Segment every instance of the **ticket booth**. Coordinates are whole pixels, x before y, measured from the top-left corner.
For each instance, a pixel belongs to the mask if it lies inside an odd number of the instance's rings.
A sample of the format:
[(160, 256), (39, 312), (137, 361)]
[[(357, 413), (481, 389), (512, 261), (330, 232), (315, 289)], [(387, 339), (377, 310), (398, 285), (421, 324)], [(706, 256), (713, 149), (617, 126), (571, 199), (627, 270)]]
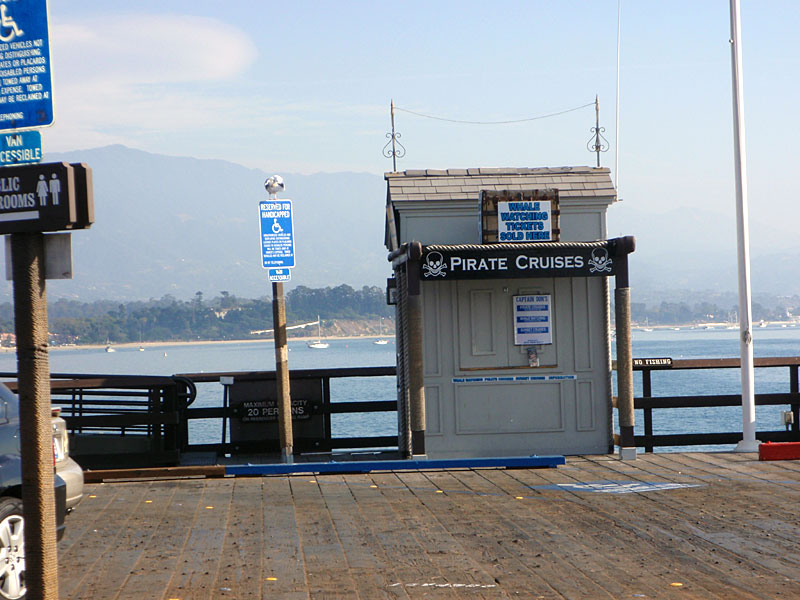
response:
[[(394, 272), (390, 295), (396, 303), (398, 331), (398, 405), (401, 448), (407, 455), (425, 455), (431, 458), (601, 453), (613, 451), (609, 278), (622, 276), (627, 290), (627, 256), (633, 249), (633, 238), (606, 239), (606, 210), (617, 199), (607, 168), (569, 167), (553, 169), (479, 169), (388, 173), (387, 220), (386, 239)], [(632, 424), (624, 423), (623, 433), (632, 434)]]

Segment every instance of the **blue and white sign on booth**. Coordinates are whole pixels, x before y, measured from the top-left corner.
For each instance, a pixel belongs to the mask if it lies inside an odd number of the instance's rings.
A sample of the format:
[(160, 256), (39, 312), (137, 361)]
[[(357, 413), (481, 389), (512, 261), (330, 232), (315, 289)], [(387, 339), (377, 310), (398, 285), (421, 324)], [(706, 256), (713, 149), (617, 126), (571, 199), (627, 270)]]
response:
[(551, 317), (551, 294), (535, 295), (513, 296), (514, 345), (540, 345), (553, 343), (553, 337)]
[(40, 128), (52, 125), (54, 120), (53, 109), (51, 69), (47, 0), (26, 0), (15, 2), (3, 1), (0, 5), (0, 84), (0, 130)]
[(291, 200), (279, 199), (270, 199), (259, 203), (262, 255), (262, 266), (267, 269), (290, 268), (295, 266), (292, 204)]

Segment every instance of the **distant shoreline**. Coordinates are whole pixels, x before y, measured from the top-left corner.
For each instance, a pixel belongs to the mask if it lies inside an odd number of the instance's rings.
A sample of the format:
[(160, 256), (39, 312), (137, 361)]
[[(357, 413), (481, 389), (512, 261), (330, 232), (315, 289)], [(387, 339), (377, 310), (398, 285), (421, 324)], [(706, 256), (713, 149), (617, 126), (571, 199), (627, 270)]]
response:
[[(243, 344), (254, 344), (268, 342), (273, 342), (273, 337), (260, 339), (219, 340), (162, 341), (135, 342), (100, 344), (85, 344), (50, 346), (48, 350), (55, 351), (77, 349), (103, 349), (107, 347), (118, 349), (166, 347), (192, 345), (220, 345)], [(323, 340), (329, 341), (336, 340), (367, 339), (394, 339), (394, 334), (384, 336), (375, 335), (347, 336), (323, 336)], [(319, 339), (315, 336), (308, 336), (296, 337), (288, 337), (288, 342), (299, 341), (305, 342)], [(2, 348), (6, 352), (17, 350), (14, 348)]]

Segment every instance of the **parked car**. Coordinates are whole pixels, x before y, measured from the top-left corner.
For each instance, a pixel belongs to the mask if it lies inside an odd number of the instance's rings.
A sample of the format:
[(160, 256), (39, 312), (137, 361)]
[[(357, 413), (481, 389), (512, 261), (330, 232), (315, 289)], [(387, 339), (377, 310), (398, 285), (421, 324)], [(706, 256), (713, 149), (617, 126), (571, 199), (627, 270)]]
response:
[[(22, 485), (19, 429), (19, 405), (17, 396), (8, 390), (6, 386), (0, 384), (0, 598), (4, 600), (19, 600), (26, 596), (25, 573), (24, 520), (22, 501)], [(83, 474), (79, 467), (69, 457), (69, 449), (64, 421), (58, 416), (53, 416), (53, 448), (56, 471), (54, 475), (54, 488), (56, 507), (57, 538), (61, 539), (64, 533), (68, 496), (73, 507), (81, 500), (83, 492)], [(59, 473), (59, 462), (65, 478)]]
[(67, 494), (66, 503), (67, 512), (71, 512), (83, 497), (84, 478), (82, 468), (70, 457), (68, 432), (65, 420), (60, 415), (61, 411), (60, 407), (53, 407), (52, 412), (52, 419), (56, 472), (66, 483)]

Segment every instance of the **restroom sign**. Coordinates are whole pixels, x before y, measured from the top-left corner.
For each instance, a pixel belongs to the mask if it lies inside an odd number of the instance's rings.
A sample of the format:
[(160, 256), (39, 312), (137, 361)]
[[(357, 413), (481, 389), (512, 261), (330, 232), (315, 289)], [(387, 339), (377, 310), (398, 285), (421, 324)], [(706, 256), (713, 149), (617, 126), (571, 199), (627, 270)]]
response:
[[(0, 169), (0, 234), (27, 232), (42, 232), (66, 230), (90, 225), (78, 225), (77, 213), (75, 171), (69, 163), (44, 163), (4, 168)], [(90, 184), (83, 186), (82, 194), (88, 196), (90, 192)], [(82, 198), (80, 202), (91, 202), (90, 198)]]
[(553, 344), (551, 314), (552, 296), (548, 294), (541, 295), (522, 295), (513, 297), (514, 343), (521, 346)]

